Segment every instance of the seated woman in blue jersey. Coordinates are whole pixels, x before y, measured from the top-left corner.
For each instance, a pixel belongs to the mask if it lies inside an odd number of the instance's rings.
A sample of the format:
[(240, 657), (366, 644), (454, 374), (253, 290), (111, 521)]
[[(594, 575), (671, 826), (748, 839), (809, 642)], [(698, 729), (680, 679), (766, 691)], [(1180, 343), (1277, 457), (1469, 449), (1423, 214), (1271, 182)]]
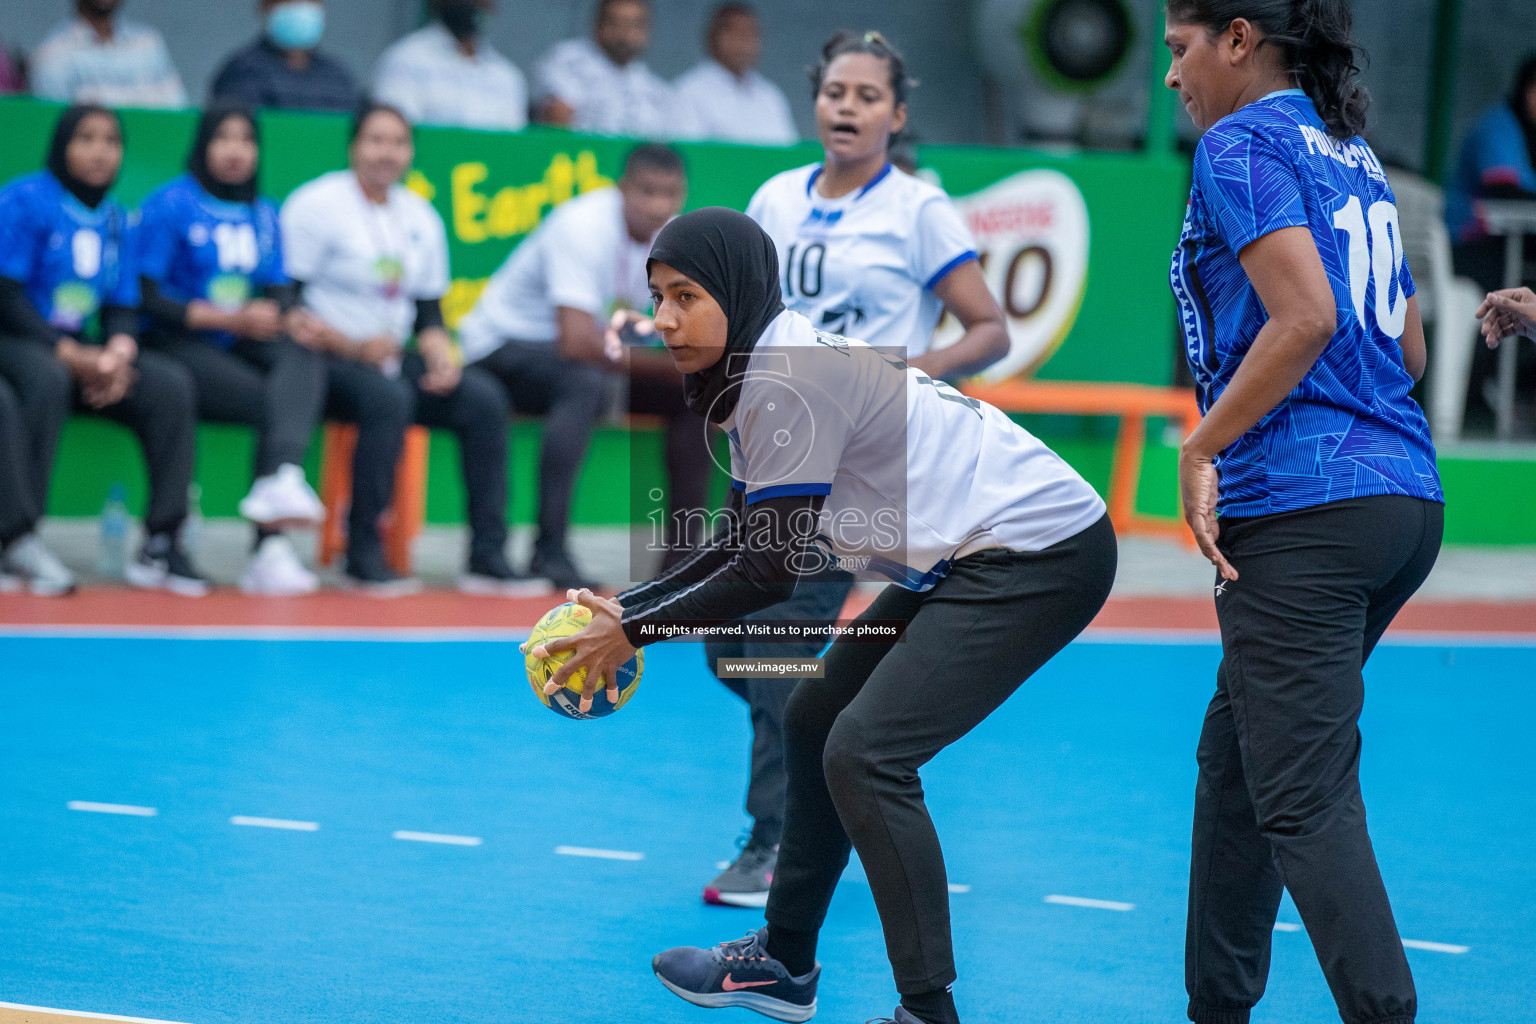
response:
[(320, 521), (324, 507), (306, 481), (300, 464), (322, 413), (326, 382), (324, 357), (285, 336), (283, 319), (293, 291), (283, 273), (277, 207), (256, 193), (259, 145), (254, 116), (241, 106), (217, 105), (203, 113), (188, 160), (188, 171), (151, 194), (143, 203), (137, 238), (143, 309), (151, 326), (144, 342), (185, 366), (196, 383), (198, 413), (203, 419), (256, 426), (255, 482), (238, 509), (257, 526), (257, 547), (239, 583), (245, 592), (275, 596), (305, 594), (318, 588), (318, 577), (303, 565), (280, 527)]
[(459, 440), (470, 533), (468, 560), (458, 587), (473, 594), (502, 594), (528, 588), (528, 581), (512, 570), (505, 556), (508, 401), (500, 385), (481, 368), (463, 368), (446, 329), (440, 301), (450, 285), (446, 227), (433, 205), (400, 183), (414, 159), (413, 128), (401, 112), (385, 104), (365, 101), (353, 119), (347, 169), (327, 173), (291, 192), (281, 210), (284, 268), (297, 290), (300, 304), (286, 320), (293, 339), (325, 354), (328, 375), (326, 416), (358, 423), (344, 581), (378, 596), (393, 596), (419, 588), (419, 582), (400, 575), (385, 562), (378, 523), (392, 496), (396, 464), (406, 427), (412, 422), (453, 431)]
[[(1504, 239), (1489, 236), (1478, 201), (1485, 199), (1536, 200), (1536, 55), (1523, 62), (1507, 100), (1491, 108), (1482, 116), (1462, 143), (1452, 176), (1445, 189), (1445, 219), (1453, 243), (1456, 273), (1471, 277), (1486, 291), (1504, 287)], [(1536, 240), (1527, 239), (1527, 256), (1536, 255)], [(1536, 266), (1527, 266), (1527, 273), (1536, 270)]]
[(657, 955), (652, 968), (670, 991), (699, 1006), (746, 1006), (781, 1020), (805, 1021), (816, 1011), (816, 937), (852, 848), (857, 848), (875, 898), (901, 1001), (897, 1021), (952, 1024), (959, 1019), (949, 987), (956, 977), (949, 926), (947, 884), (939, 843), (924, 803), (919, 771), (935, 754), (973, 729), (1088, 625), (1108, 597), (1116, 567), (1116, 543), (1102, 500), (1067, 464), (1001, 412), (866, 344), (822, 332), (780, 300), (775, 242), (748, 217), (719, 207), (680, 216), (660, 233), (647, 264), (657, 327), (687, 383), (689, 403), (730, 438), (734, 510), (712, 544), (677, 567), (610, 600), (573, 590), (571, 597), (594, 611), (590, 627), (532, 652), (574, 651), (551, 685), (584, 666), (589, 689), (670, 629), (732, 621), (783, 600), (831, 561), (892, 581), (853, 626), (901, 625), (905, 635), (832, 643), (823, 678), (802, 680), (790, 699), (784, 723), (788, 789), (779, 857), (766, 906), (767, 928), (711, 949), (680, 947)]
[(1444, 501), (1425, 415), (1408, 394), (1425, 366), (1425, 342), (1391, 187), (1362, 131), (1369, 97), (1355, 80), (1365, 57), (1353, 42), (1347, 0), (1168, 0), (1166, 40), (1173, 58), (1166, 80), (1204, 133), (1194, 154), (1191, 192), (1170, 275), (1203, 419), (1181, 447), (1179, 475), (1186, 520), (1217, 571), (1213, 583), (1223, 651), (1197, 749), (1185, 971), (1189, 1018), (1199, 1024), (1244, 1024), (1265, 989), (1272, 931), (1284, 889), (1294, 900), (1343, 1020), (1357, 1024), (1409, 1024), (1417, 1011), (1415, 988), (1368, 833), (1359, 777), (1364, 664), (1397, 612), (1426, 578), (1440, 549)]
[(50, 592), (72, 588), (73, 579), (30, 532), (45, 506), (58, 438), (71, 409), (112, 419), (131, 428), (140, 439), (148, 469), (150, 491), (143, 548), (125, 570), (131, 584), (200, 597), (208, 586), (178, 542), (193, 472), (195, 418), (193, 385), (185, 369), (157, 353), (140, 351), (136, 340), (139, 291), (127, 211), (109, 193), (123, 161), (123, 134), (116, 114), (100, 107), (75, 106), (60, 115), (44, 170), (16, 179), (0, 191), (0, 377), (13, 392), (25, 426), (24, 436), (5, 436), (0, 454), (0, 503), (22, 507), (24, 515), (0, 514), (0, 526), (24, 534), (5, 538), (5, 569)]

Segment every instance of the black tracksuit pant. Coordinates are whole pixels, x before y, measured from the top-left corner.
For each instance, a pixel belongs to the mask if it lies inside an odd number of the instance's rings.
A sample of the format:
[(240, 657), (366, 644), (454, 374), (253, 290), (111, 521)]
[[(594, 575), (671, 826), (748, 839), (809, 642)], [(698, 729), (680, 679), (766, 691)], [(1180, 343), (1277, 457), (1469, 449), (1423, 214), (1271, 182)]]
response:
[(196, 386), (198, 416), (204, 420), (251, 425), (257, 432), (254, 477), (267, 476), (285, 463), (301, 465), (323, 410), (327, 380), (325, 356), (285, 338), (265, 342), (239, 337), (228, 350), (215, 346), (200, 332), (181, 330), (158, 332), (146, 338), (150, 345), (188, 368)]
[(20, 504), (35, 523), (44, 509), (59, 436), (71, 411), (110, 419), (131, 429), (139, 440), (147, 466), (149, 481), (149, 503), (143, 523), (149, 535), (175, 533), (185, 518), (195, 452), (195, 390), (187, 370), (158, 352), (141, 350), (135, 365), (138, 375), (125, 398), (103, 409), (92, 409), (84, 403), (79, 389), (49, 345), (26, 339), (0, 338), (0, 378), (8, 382), (23, 437), (5, 437), (12, 472), (22, 478), (26, 490)]
[(348, 559), (364, 554), (375, 555), (381, 545), (377, 521), (392, 499), (396, 469), (406, 427), (413, 423), (453, 431), (459, 443), (470, 531), (470, 563), (502, 553), (506, 538), (508, 408), (503, 392), (494, 379), (474, 366), (466, 367), (459, 385), (447, 396), (425, 392), (416, 385), (426, 370), (420, 355), (409, 351), (403, 358), (400, 376), (391, 379), (372, 366), (336, 355), (327, 355), (328, 384), (325, 416), (358, 425), (358, 438), (353, 460), (353, 488), (348, 526)]
[(1358, 775), (1361, 739), (1357, 724), (1364, 703), (1362, 667), (1396, 613), (1426, 578), (1440, 549), (1444, 506), (1409, 496), (1382, 496), (1345, 500), (1272, 516), (1221, 519), (1220, 547), (1239, 574), (1237, 581), (1217, 582), (1216, 602), (1224, 653), (1199, 743), (1186, 952), (1189, 1018), (1200, 1024), (1244, 1024), (1265, 989), (1273, 927), (1283, 888), (1290, 890), (1345, 1024), (1409, 1024), (1416, 1014), (1415, 990), (1368, 834)]
[(888, 586), (858, 620), (906, 620), (905, 640), (889, 643), (836, 641), (827, 655), (824, 679), (804, 679), (790, 699), (785, 722), (788, 787), (784, 833), (766, 911), (769, 926), (808, 933), (819, 930), (852, 847), (857, 847), (877, 905), (898, 990), (907, 996), (942, 988), (955, 980), (946, 874), (938, 838), (924, 803), (919, 770), (940, 751), (973, 729), (1090, 623), (1109, 595), (1118, 561), (1114, 535), (1107, 516), (1077, 535), (1039, 552), (984, 550), (957, 560), (948, 574), (926, 593)]

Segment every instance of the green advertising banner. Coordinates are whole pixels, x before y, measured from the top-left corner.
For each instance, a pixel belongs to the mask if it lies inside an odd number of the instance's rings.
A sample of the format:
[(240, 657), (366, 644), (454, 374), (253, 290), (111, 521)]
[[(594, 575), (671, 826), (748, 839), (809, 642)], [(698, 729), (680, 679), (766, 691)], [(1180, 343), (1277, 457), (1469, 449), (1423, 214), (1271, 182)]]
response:
[[(1175, 319), (1165, 273), (1184, 207), (1188, 169), (1176, 158), (1113, 154), (1051, 155), (1032, 151), (931, 146), (919, 149), (920, 173), (949, 191), (976, 236), (990, 282), (1009, 314), (1015, 350), (991, 375), (1037, 374), (1045, 378), (1169, 383)], [(451, 321), (468, 311), (490, 274), (555, 205), (579, 193), (612, 183), (632, 142), (539, 128), (512, 134), (423, 127), (417, 134), (417, 157), (408, 184), (433, 202), (448, 227), (454, 283), (444, 307)], [(343, 117), (270, 111), (262, 115), (262, 192), (279, 199), (307, 180), (346, 164), (346, 125)], [(689, 167), (688, 208), (720, 204), (742, 210), (757, 187), (774, 173), (820, 159), (814, 143), (780, 149), (690, 142), (679, 146)], [(124, 116), (128, 152), (116, 192), (130, 205), (182, 170), (195, 125), (195, 112), (127, 111)], [(0, 181), (39, 168), (59, 107), (25, 99), (0, 100)], [(940, 345), (956, 333), (950, 324), (940, 326)]]

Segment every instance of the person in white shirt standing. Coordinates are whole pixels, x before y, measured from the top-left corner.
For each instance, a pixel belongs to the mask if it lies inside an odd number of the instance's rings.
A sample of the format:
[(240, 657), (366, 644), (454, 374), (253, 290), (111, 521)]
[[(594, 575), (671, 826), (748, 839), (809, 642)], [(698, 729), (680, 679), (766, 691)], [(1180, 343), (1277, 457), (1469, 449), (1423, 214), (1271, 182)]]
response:
[(449, 284), (447, 237), (442, 218), (424, 198), (400, 184), (414, 157), (411, 125), (397, 109), (370, 100), (354, 118), (347, 170), (327, 173), (292, 192), (279, 213), (286, 271), (302, 304), (289, 316), (288, 333), (301, 345), (326, 353), (328, 380), (326, 416), (358, 424), (345, 570), (347, 584), (378, 596), (396, 596), (419, 588), (418, 582), (401, 576), (385, 563), (377, 522), (389, 503), (405, 428), (412, 422), (453, 431), (460, 443), (470, 534), (468, 565), (458, 584), (468, 594), (532, 593), (534, 586), (514, 574), (505, 560), (508, 407), (496, 382), (477, 369), (461, 369), (444, 325), (440, 301)]
[(375, 73), (374, 98), (399, 107), (414, 123), (485, 129), (520, 130), (526, 125), (528, 101), (526, 81), (520, 69), (482, 38), (484, 22), (493, 7), (492, 0), (433, 0), (434, 21), (396, 42), (381, 55)]
[(544, 123), (585, 132), (659, 139), (689, 137), (695, 132), (691, 121), (677, 103), (672, 87), (653, 73), (641, 58), (650, 43), (651, 12), (648, 0), (599, 0), (592, 38), (569, 39), (555, 44), (536, 65), (537, 117)]
[[(682, 378), (666, 354), (627, 330), (621, 336), (636, 344), (608, 346), (604, 335), (615, 314), (633, 317), (651, 304), (644, 266), (656, 233), (681, 210), (687, 190), (683, 159), (666, 145), (647, 143), (632, 149), (617, 187), (592, 190), (559, 206), (518, 246), (490, 280), (475, 307), (460, 325), (461, 344), (470, 369), (495, 375), (516, 413), (540, 415), (545, 419), (539, 478), (538, 534), (529, 571), (562, 590), (585, 585), (566, 544), (572, 492), (613, 373), (628, 373), (628, 411), (666, 418), (665, 455), (669, 481), (669, 524), (677, 521), (672, 512), (703, 509), (711, 467), (704, 422), (685, 406)], [(687, 554), (686, 546), (669, 534), (669, 562)]]
[(799, 140), (787, 101), (780, 89), (756, 70), (761, 53), (761, 28), (755, 9), (747, 3), (733, 2), (721, 4), (712, 15), (706, 34), (707, 58), (673, 83), (681, 104), (688, 109), (699, 138), (770, 145), (789, 145)]
[(109, 107), (180, 108), (188, 105), (187, 93), (160, 33), (152, 28), (116, 15), (123, 0), (76, 0), (77, 17), (56, 26), (30, 56), (32, 90), (38, 98), (70, 103), (91, 103)]
[[(1008, 352), (1004, 318), (982, 275), (970, 234), (943, 190), (891, 167), (888, 150), (906, 122), (908, 81), (902, 56), (877, 33), (841, 32), (827, 43), (812, 75), (816, 120), (825, 155), (823, 162), (776, 174), (757, 191), (746, 210), (775, 243), (783, 304), (826, 332), (861, 338), (937, 380), (974, 373)], [(785, 786), (783, 724), (786, 705), (796, 680), (779, 677), (721, 678), (750, 707), (753, 736), (746, 810), (754, 823), (738, 857), (703, 889), (705, 902), (760, 908), (766, 901), (783, 820)], [(829, 623), (840, 613), (852, 583), (848, 574), (834, 570), (800, 584), (789, 601), (754, 614), (753, 619)], [(720, 639), (706, 644), (706, 659), (713, 668), (720, 658), (814, 658), (821, 642)], [(935, 353), (927, 346), (943, 309), (950, 309), (966, 330), (959, 342)]]

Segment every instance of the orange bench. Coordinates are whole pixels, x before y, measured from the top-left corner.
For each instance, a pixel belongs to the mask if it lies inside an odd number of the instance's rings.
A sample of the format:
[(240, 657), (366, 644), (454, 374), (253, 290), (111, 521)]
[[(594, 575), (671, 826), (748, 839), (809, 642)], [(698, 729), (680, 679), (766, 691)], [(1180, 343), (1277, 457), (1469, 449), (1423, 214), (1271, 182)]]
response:
[(1137, 513), (1136, 500), (1145, 447), (1147, 418), (1160, 417), (1178, 422), (1185, 437), (1198, 425), (1200, 415), (1193, 390), (1132, 384), (1009, 380), (995, 383), (972, 382), (962, 386), (961, 391), (1009, 413), (1031, 413), (1116, 416), (1120, 422), (1114, 449), (1107, 507), (1117, 533), (1139, 533), (1175, 537), (1191, 547), (1195, 543), (1183, 520)]
[[(395, 571), (407, 575), (411, 572), (411, 545), (423, 524), (427, 481), (429, 433), (426, 427), (412, 426), (407, 429), (397, 466), (394, 493), (380, 527), (387, 561)], [(346, 517), (352, 490), (351, 464), (357, 438), (357, 428), (350, 424), (327, 423), (324, 430), (320, 495), (327, 512), (321, 528), (318, 559), (321, 565), (330, 565), (346, 548)]]

